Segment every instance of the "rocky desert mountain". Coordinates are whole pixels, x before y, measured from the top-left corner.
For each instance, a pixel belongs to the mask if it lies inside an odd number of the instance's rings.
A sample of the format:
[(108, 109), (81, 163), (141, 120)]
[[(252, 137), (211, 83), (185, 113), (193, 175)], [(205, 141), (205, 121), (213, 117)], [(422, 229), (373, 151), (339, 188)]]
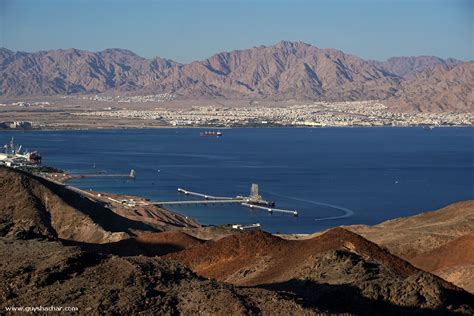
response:
[(410, 262), (417, 267), (435, 274), (474, 293), (474, 248), (473, 244), (474, 224), (474, 201), (463, 201), (448, 206), (440, 210), (422, 213), (414, 216), (390, 220), (374, 226), (351, 226), (345, 227), (386, 248), (392, 253)]
[(66, 187), (23, 172), (0, 166), (0, 235), (26, 238), (45, 237), (54, 239), (73, 240), (78, 242), (98, 244), (114, 242), (134, 237), (146, 232), (159, 232), (171, 228), (192, 227), (198, 224), (165, 210), (156, 208), (148, 210), (148, 216), (137, 216), (137, 212), (130, 216), (123, 210), (108, 207)]
[(423, 270), (432, 271), (447, 268), (461, 264), (469, 264), (474, 262), (474, 251), (468, 251), (474, 249), (474, 233), (469, 233), (471, 234), (464, 235), (458, 238), (430, 251), (419, 254), (412, 259), (413, 263), (418, 266), (423, 267)]
[(468, 112), (474, 110), (474, 93), (473, 88), (474, 84), (474, 61), (449, 66), (442, 64), (436, 66), (415, 74), (407, 80), (402, 82), (397, 92), (385, 102), (388, 106), (395, 107), (400, 110), (413, 110), (431, 112), (440, 112), (449, 111), (453, 109), (450, 105), (456, 105), (456, 109), (462, 112)]
[[(338, 312), (366, 313), (372, 305), (372, 312), (395, 311), (387, 307), (387, 303), (396, 306), (402, 306), (409, 309), (415, 307), (436, 310), (447, 308), (441, 297), (453, 297), (452, 291), (458, 291), (452, 284), (416, 268), (407, 262), (393, 255), (358, 235), (341, 228), (335, 228), (319, 236), (304, 240), (287, 240), (262, 232), (254, 232), (226, 237), (214, 242), (207, 242), (165, 256), (184, 264), (200, 275), (236, 285), (254, 286), (288, 292), (302, 298), (305, 304), (316, 305)], [(394, 293), (406, 292), (401, 297)], [(467, 297), (474, 298), (467, 294), (461, 294)], [(358, 292), (359, 299), (353, 294)]]
[(2, 48), (0, 52), (0, 73), (2, 74), (0, 84), (2, 94), (13, 95), (47, 95), (81, 93), (97, 93), (111, 90), (126, 91), (139, 89), (166, 76), (168, 69), (176, 65), (173, 61), (157, 58), (150, 60), (141, 57), (127, 50), (119, 49), (108, 49), (97, 53), (75, 49), (44, 51), (33, 53), (15, 52)]
[(92, 195), (24, 172), (2, 167), (0, 171), (0, 253), (2, 260), (0, 267), (0, 308), (15, 306), (76, 306), (82, 314), (107, 313), (133, 314), (142, 312), (149, 314), (275, 314), (300, 314), (309, 315), (339, 313), (374, 315), (434, 315), (471, 315), (474, 311), (474, 295), (428, 272), (423, 271), (385, 249), (355, 233), (343, 228), (336, 228), (313, 238), (302, 240), (286, 240), (261, 231), (237, 233), (231, 230), (224, 236), (222, 227), (217, 229), (216, 239), (203, 240), (195, 236), (212, 236), (212, 227), (202, 227), (186, 218), (174, 217), (160, 209), (151, 210), (148, 217), (144, 217), (145, 211), (136, 213), (132, 219), (126, 211), (119, 212)]
[(418, 267), (441, 277), (473, 293), (474, 293), (474, 232), (460, 237), (428, 252), (421, 253), (410, 260), (411, 263)]
[(444, 68), (449, 69), (456, 65), (461, 64), (462, 61), (450, 58), (444, 59), (438, 57), (432, 56), (418, 56), (416, 57), (394, 57), (390, 58), (385, 61), (371, 61), (375, 66), (385, 71), (390, 73), (395, 74), (403, 78), (407, 79), (418, 73), (422, 72), (426, 70), (431, 69), (439, 65)]
[(316, 316), (318, 309), (301, 306), (292, 298), (271, 290), (256, 288), (242, 288), (202, 278), (179, 263), (157, 257), (133, 256), (117, 256), (83, 251), (77, 247), (64, 246), (61, 242), (36, 239), (16, 240), (0, 237), (0, 253), (2, 257), (0, 268), (0, 307), (23, 306), (71, 306), (79, 308), (79, 314), (125, 314), (130, 315), (139, 313), (165, 315), (193, 314), (220, 315), (247, 315), (256, 313), (271, 314), (276, 311), (286, 314), (296, 313)]
[(345, 227), (348, 229), (378, 244), (385, 246), (394, 254), (406, 258), (412, 258), (423, 252), (430, 251), (443, 245), (460, 237), (474, 232), (474, 201), (463, 201), (446, 206), (440, 210), (424, 212), (413, 216), (389, 220), (374, 226), (356, 225)]
[[(248, 49), (219, 53), (205, 60), (182, 64), (160, 58), (146, 59), (126, 50), (110, 49), (97, 53), (75, 49), (44, 51), (35, 53), (13, 52), (7, 49), (0, 49), (0, 96), (58, 95), (79, 93), (83, 94), (100, 93), (115, 94), (119, 93), (142, 94), (170, 92), (186, 99), (213, 98), (239, 99), (333, 101), (378, 99), (387, 101), (393, 109), (421, 111), (470, 111), (472, 107), (469, 103), (471, 99), (472, 72), (473, 64), (450, 59), (445, 59), (429, 56), (391, 58), (384, 62), (366, 60), (335, 49), (321, 49), (305, 43), (283, 41), (271, 46), (260, 46)], [(436, 101), (436, 105), (431, 105), (432, 100)]]

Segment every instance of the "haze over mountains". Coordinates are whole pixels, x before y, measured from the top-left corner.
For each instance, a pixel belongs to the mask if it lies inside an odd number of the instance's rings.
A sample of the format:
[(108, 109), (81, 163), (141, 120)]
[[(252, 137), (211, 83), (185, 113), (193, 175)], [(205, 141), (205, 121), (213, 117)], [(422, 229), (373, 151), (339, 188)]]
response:
[(109, 49), (99, 52), (91, 52), (77, 49), (42, 51), (33, 53), (13, 52), (4, 48), (0, 49), (0, 96), (24, 96), (102, 93), (119, 94), (151, 94), (169, 92), (184, 98), (194, 99), (205, 98), (337, 101), (379, 99), (395, 110), (422, 111), (471, 111), (474, 100), (472, 89), (474, 78), (474, 63), (428, 56), (391, 58), (384, 62), (367, 60), (333, 49), (321, 49), (305, 43), (283, 41), (271, 46), (263, 46), (216, 54), (205, 60), (184, 64), (161, 58), (146, 59), (127, 50)]

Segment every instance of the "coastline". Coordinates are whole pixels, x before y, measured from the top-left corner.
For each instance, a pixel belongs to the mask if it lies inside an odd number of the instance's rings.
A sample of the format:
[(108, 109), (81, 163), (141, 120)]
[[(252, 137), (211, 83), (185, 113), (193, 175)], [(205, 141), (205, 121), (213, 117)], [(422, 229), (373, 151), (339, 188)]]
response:
[[(196, 128), (260, 128), (275, 127), (289, 128), (344, 127), (375, 127), (474, 126), (474, 113), (467, 111), (400, 111), (390, 108), (376, 100), (331, 102), (305, 101), (267, 101), (255, 104), (241, 100), (176, 100), (163, 103), (134, 103), (120, 104), (109, 101), (105, 102), (89, 100), (70, 100), (53, 98), (51, 102), (48, 101), (46, 105), (38, 105), (34, 102), (18, 102), (7, 105), (0, 111), (3, 117), (0, 126), (15, 128), (24, 127), (44, 130), (89, 129)], [(24, 106), (19, 107), (18, 103)]]
[[(242, 129), (322, 129), (350, 129), (354, 128), (367, 129), (402, 128), (427, 128), (431, 125), (412, 125), (402, 126), (398, 125), (372, 126), (355, 125), (351, 126), (309, 126), (287, 125), (282, 126), (272, 125), (262, 125), (254, 126), (256, 125), (249, 126), (245, 125), (241, 126), (226, 126), (222, 127), (216, 126), (156, 126), (150, 125), (152, 126), (135, 126), (93, 127), (82, 128), (72, 127), (50, 128), (13, 129), (0, 129), (0, 133), (4, 133), (15, 132), (19, 133), (26, 132), (60, 131), (78, 131), (121, 130), (144, 130), (148, 129), (152, 130), (169, 129), (202, 129), (219, 130)], [(438, 125), (434, 128), (474, 128), (474, 125)]]
[(71, 190), (97, 202), (107, 204), (112, 206), (112, 209), (120, 209), (119, 214), (124, 215), (126, 209), (133, 209), (134, 213), (138, 208), (144, 208), (146, 209), (151, 208), (160, 209), (177, 216), (181, 220), (195, 227), (203, 227), (196, 219), (183, 215), (164, 207), (152, 205), (146, 197), (124, 194), (120, 194), (109, 192), (99, 192), (91, 190), (87, 191), (67, 183), (71, 180), (84, 178), (83, 176), (70, 174), (66, 172), (60, 173), (36, 173), (24, 171), (31, 174), (31, 175), (40, 177), (46, 180)]

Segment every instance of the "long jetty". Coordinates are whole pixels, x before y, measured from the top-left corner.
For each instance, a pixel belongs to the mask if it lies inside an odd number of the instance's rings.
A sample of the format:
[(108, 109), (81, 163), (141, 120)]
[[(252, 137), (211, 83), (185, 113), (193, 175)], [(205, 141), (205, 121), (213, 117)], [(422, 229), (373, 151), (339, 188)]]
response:
[(132, 179), (136, 178), (136, 173), (134, 169), (131, 169), (130, 173), (128, 174), (118, 174), (100, 173), (80, 174), (72, 174), (71, 176), (79, 178), (87, 178), (106, 177), (125, 177), (132, 178)]
[(231, 203), (242, 203), (243, 200), (239, 199), (230, 199), (220, 200), (214, 199), (210, 199), (208, 200), (202, 200), (172, 201), (165, 201), (161, 202), (157, 201), (151, 202), (151, 204), (160, 205), (174, 205), (193, 204), (210, 204)]
[(241, 203), (241, 205), (248, 207), (249, 207), (252, 209), (257, 208), (255, 209), (260, 209), (268, 211), (270, 213), (277, 212), (291, 214), (295, 216), (298, 216), (298, 212), (295, 210), (288, 210), (276, 208), (261, 206), (253, 204), (245, 203)]
[(199, 193), (179, 188), (178, 187), (177, 191), (186, 195), (190, 195), (205, 198), (205, 200), (191, 200), (169, 201), (158, 201), (150, 202), (151, 204), (160, 205), (177, 205), (206, 204), (235, 203), (239, 203), (243, 206), (248, 207), (252, 209), (258, 209), (265, 210), (270, 213), (276, 212), (288, 214), (292, 214), (294, 216), (298, 216), (298, 212), (295, 210), (289, 210), (276, 208), (268, 206), (264, 206), (258, 205), (259, 200), (255, 201), (248, 197), (235, 197), (237, 198), (215, 196)]
[[(178, 188), (177, 191), (186, 195), (191, 195), (200, 197), (204, 197), (205, 199), (220, 200), (236, 200), (235, 198), (229, 197), (223, 197), (208, 195), (190, 191), (180, 188)], [(242, 201), (245, 199), (239, 199)]]

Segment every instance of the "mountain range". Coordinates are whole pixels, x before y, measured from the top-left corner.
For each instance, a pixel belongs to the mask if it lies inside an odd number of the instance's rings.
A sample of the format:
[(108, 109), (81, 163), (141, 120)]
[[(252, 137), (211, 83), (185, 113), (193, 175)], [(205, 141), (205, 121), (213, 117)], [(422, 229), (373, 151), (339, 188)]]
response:
[(15, 52), (0, 47), (0, 95), (9, 97), (24, 96), (79, 94), (140, 94), (173, 93), (184, 99), (221, 98), (234, 99), (286, 100), (335, 101), (378, 99), (395, 109), (414, 111), (471, 111), (474, 100), (472, 89), (474, 78), (474, 63), (428, 56), (391, 58), (383, 62), (363, 59), (335, 49), (323, 49), (301, 42), (283, 41), (271, 46), (262, 46), (216, 54), (204, 60), (183, 64), (159, 57), (148, 59), (139, 56), (130, 51), (121, 49), (109, 49), (99, 52), (93, 52), (75, 49), (42, 51), (33, 53)]

